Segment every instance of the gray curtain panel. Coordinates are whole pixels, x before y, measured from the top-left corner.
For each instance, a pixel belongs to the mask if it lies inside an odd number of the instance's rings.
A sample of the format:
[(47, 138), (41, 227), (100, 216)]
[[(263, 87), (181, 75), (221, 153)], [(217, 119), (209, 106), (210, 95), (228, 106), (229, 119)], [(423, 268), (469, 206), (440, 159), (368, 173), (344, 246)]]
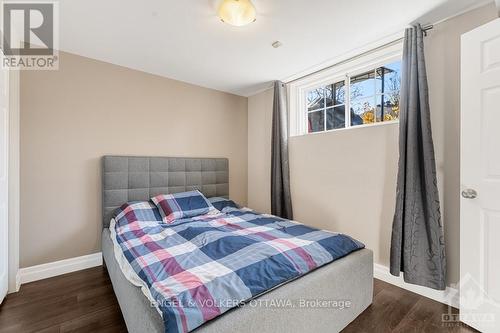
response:
[(275, 81), (274, 86), (273, 116), (272, 125), (272, 146), (271, 169), (271, 214), (289, 219), (293, 219), (292, 205), (291, 200), (289, 173), (288, 140), (288, 118), (286, 92), (286, 88), (285, 84), (279, 81)]
[(437, 183), (434, 148), (432, 139), (428, 89), (424, 55), (423, 32), (419, 24), (406, 30), (404, 44), (400, 109), (399, 154), (396, 207), (392, 230), (390, 270), (393, 275), (399, 276), (400, 272), (404, 272), (404, 280), (409, 283), (420, 285), (440, 290), (444, 290), (446, 286), (446, 279), (445, 275), (446, 267), (445, 248)]

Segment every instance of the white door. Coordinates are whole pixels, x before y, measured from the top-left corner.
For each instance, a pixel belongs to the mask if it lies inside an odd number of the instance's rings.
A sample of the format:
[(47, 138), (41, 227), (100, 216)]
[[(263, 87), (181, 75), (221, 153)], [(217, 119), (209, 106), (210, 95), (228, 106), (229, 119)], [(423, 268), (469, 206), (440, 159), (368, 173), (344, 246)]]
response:
[(461, 49), (461, 191), (460, 266), (460, 319), (467, 324), (483, 332), (500, 332), (500, 118), (500, 18), (463, 35)]
[[(0, 69), (0, 302), (2, 302), (7, 292), (8, 286), (8, 165), (9, 127), (9, 114), (8, 110), (9, 104), (9, 75), (8, 70)], [(3, 54), (0, 50), (0, 59), (3, 63)]]

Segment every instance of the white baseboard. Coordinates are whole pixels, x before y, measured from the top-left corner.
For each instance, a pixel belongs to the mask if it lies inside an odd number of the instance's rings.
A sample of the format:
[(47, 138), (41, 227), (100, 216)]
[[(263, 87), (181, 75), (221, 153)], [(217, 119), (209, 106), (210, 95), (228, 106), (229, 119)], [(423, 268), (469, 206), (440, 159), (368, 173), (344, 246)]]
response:
[(459, 297), (458, 290), (453, 288), (447, 287), (445, 291), (440, 291), (429, 288), (411, 284), (405, 282), (402, 275), (398, 277), (391, 275), (388, 267), (378, 264), (374, 263), (374, 277), (385, 282), (392, 284), (399, 287), (410, 291), (439, 302), (445, 304), (450, 305), (456, 308), (459, 308)]
[[(20, 269), (18, 276), (18, 284), (23, 284), (48, 278), (72, 272), (102, 265), (102, 252), (58, 261), (29, 267)], [(390, 274), (388, 267), (374, 263), (374, 277), (378, 279), (434, 300), (458, 308), (459, 302), (458, 291), (453, 288), (447, 287), (445, 291), (439, 291), (424, 287), (406, 283), (402, 276), (396, 277)]]
[(20, 284), (23, 284), (48, 278), (72, 272), (102, 265), (102, 252), (92, 254), (73, 258), (71, 258), (53, 262), (20, 269), (19, 273), (20, 279)]

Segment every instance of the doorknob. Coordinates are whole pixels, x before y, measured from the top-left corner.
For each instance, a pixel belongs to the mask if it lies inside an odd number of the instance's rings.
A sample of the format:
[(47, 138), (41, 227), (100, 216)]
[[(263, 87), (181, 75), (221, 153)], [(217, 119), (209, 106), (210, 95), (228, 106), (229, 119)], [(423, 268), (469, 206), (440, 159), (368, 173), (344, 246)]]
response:
[(463, 190), (461, 194), (463, 198), (468, 199), (475, 199), (477, 196), (477, 191), (476, 191), (473, 189), (465, 189), (467, 190)]

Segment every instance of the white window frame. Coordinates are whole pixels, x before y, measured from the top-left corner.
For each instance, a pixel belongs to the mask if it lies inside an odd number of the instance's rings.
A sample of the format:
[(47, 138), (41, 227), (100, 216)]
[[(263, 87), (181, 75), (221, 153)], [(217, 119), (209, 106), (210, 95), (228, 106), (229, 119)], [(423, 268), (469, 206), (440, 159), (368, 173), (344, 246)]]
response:
[(289, 118), (290, 128), (289, 127), (290, 136), (297, 136), (324, 133), (377, 126), (398, 123), (398, 120), (376, 122), (376, 123), (351, 126), (350, 115), (350, 98), (346, 98), (345, 102), (346, 118), (346, 127), (337, 129), (326, 130), (310, 133), (307, 130), (307, 121), (306, 92), (312, 89), (345, 80), (345, 96), (350, 97), (350, 82), (349, 78), (365, 72), (401, 59), (402, 57), (403, 43), (400, 42), (395, 44), (359, 57), (356, 57), (349, 61), (313, 74), (296, 81), (292, 82), (287, 85), (288, 91)]

